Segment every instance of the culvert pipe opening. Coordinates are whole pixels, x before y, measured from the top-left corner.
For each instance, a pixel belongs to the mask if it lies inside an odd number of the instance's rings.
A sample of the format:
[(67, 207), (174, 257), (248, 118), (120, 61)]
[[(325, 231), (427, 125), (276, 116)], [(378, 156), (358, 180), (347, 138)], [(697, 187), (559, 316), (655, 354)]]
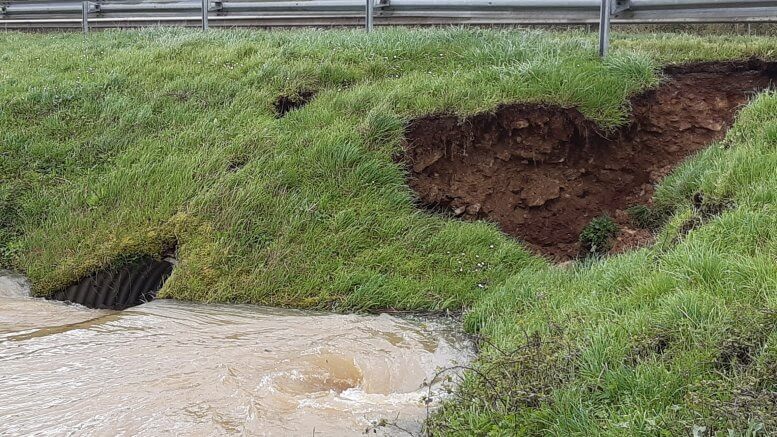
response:
[(67, 287), (52, 294), (48, 299), (63, 301), (80, 304), (90, 308), (121, 310), (148, 302), (154, 299), (166, 280), (171, 275), (176, 261), (172, 258), (158, 259), (151, 257), (143, 257), (119, 268), (110, 268), (94, 273)]

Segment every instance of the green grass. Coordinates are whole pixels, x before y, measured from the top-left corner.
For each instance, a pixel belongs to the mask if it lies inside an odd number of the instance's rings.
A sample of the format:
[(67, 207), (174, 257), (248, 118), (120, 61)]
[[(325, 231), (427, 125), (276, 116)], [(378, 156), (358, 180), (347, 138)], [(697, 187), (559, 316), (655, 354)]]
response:
[[(764, 94), (744, 111), (722, 147), (714, 146), (672, 174), (657, 191), (658, 205), (674, 212), (653, 247), (564, 269), (549, 265), (487, 223), (463, 223), (418, 211), (394, 155), (399, 151), (405, 123), (412, 117), (444, 110), (468, 115), (510, 101), (544, 102), (576, 107), (605, 127), (624, 122), (628, 96), (659, 83), (658, 66), (672, 62), (750, 57), (777, 58), (776, 38), (616, 35), (611, 56), (602, 62), (597, 58), (594, 34), (450, 29), (421, 30), (381, 29), (369, 36), (359, 31), (311, 31), (278, 32), (155, 30), (90, 34), (0, 35), (0, 263), (25, 272), (41, 296), (130, 254), (155, 254), (172, 241), (178, 241), (180, 264), (161, 292), (165, 297), (212, 302), (238, 302), (351, 311), (391, 308), (416, 310), (469, 309), (464, 325), (489, 339), (477, 364), (485, 378), (470, 376), (458, 396), (429, 423), (432, 430), (466, 434), (676, 434), (704, 425), (710, 430), (774, 428), (775, 353), (777, 297), (777, 177), (777, 94)], [(316, 89), (316, 99), (279, 120), (272, 111), (276, 97)], [(696, 218), (690, 197), (702, 191), (707, 201), (734, 205), (719, 216)], [(509, 360), (500, 351), (517, 351)]]

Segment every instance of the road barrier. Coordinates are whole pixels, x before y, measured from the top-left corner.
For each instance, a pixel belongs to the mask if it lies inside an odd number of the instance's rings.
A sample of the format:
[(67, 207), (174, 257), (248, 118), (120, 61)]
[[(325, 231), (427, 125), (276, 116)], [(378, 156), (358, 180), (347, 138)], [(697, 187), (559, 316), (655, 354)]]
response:
[(753, 0), (456, 0), (311, 0), (289, 1), (199, 0), (117, 0), (67, 1), (20, 1), (0, 0), (0, 29), (81, 29), (85, 32), (94, 29), (117, 27), (145, 27), (158, 25), (216, 27), (281, 27), (312, 26), (317, 27), (364, 26), (368, 32), (375, 26), (404, 25), (581, 25), (604, 23), (600, 28), (600, 54), (606, 55), (610, 24), (777, 23), (777, 1)]

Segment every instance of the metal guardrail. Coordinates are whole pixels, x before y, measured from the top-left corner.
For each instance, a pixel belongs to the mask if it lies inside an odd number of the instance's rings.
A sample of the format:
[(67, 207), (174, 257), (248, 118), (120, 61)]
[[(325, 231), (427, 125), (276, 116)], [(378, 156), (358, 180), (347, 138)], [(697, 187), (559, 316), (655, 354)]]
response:
[(440, 25), (461, 24), (484, 25), (549, 25), (600, 24), (600, 53), (606, 54), (610, 23), (621, 24), (726, 23), (777, 23), (777, 0), (444, 0), (309, 0), (287, 1), (209, 0), (146, 0), (30, 1), (0, 0), (0, 29), (57, 29), (80, 28), (86, 33), (92, 28), (125, 27), (140, 27), (160, 25), (222, 27), (364, 26), (368, 32), (376, 25)]

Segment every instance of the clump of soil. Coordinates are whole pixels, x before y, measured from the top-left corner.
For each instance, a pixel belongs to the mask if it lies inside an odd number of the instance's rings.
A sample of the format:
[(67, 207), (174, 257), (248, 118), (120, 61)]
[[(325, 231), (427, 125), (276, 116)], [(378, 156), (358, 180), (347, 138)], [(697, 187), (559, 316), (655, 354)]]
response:
[(315, 96), (315, 91), (301, 91), (295, 95), (283, 95), (278, 97), (274, 105), (277, 119), (285, 116), (290, 111), (301, 108), (312, 100)]
[(409, 184), (426, 207), (448, 211), (464, 219), (486, 219), (498, 223), (504, 232), (524, 240), (530, 248), (557, 261), (575, 258), (581, 251), (579, 233), (596, 217), (609, 214), (621, 228), (613, 244), (612, 251), (618, 252), (650, 241), (651, 231), (634, 227), (626, 208), (636, 205), (651, 205), (654, 185), (686, 157), (723, 138), (737, 111), (756, 92), (766, 89), (777, 76), (777, 64), (753, 60), (748, 62), (706, 63), (665, 68), (668, 79), (661, 86), (631, 98), (632, 113), (628, 123), (613, 132), (605, 132), (575, 109), (541, 105), (513, 104), (498, 107), (494, 112), (477, 114), (463, 120), (451, 114), (430, 115), (411, 121), (406, 132), (404, 160), (409, 170)]

